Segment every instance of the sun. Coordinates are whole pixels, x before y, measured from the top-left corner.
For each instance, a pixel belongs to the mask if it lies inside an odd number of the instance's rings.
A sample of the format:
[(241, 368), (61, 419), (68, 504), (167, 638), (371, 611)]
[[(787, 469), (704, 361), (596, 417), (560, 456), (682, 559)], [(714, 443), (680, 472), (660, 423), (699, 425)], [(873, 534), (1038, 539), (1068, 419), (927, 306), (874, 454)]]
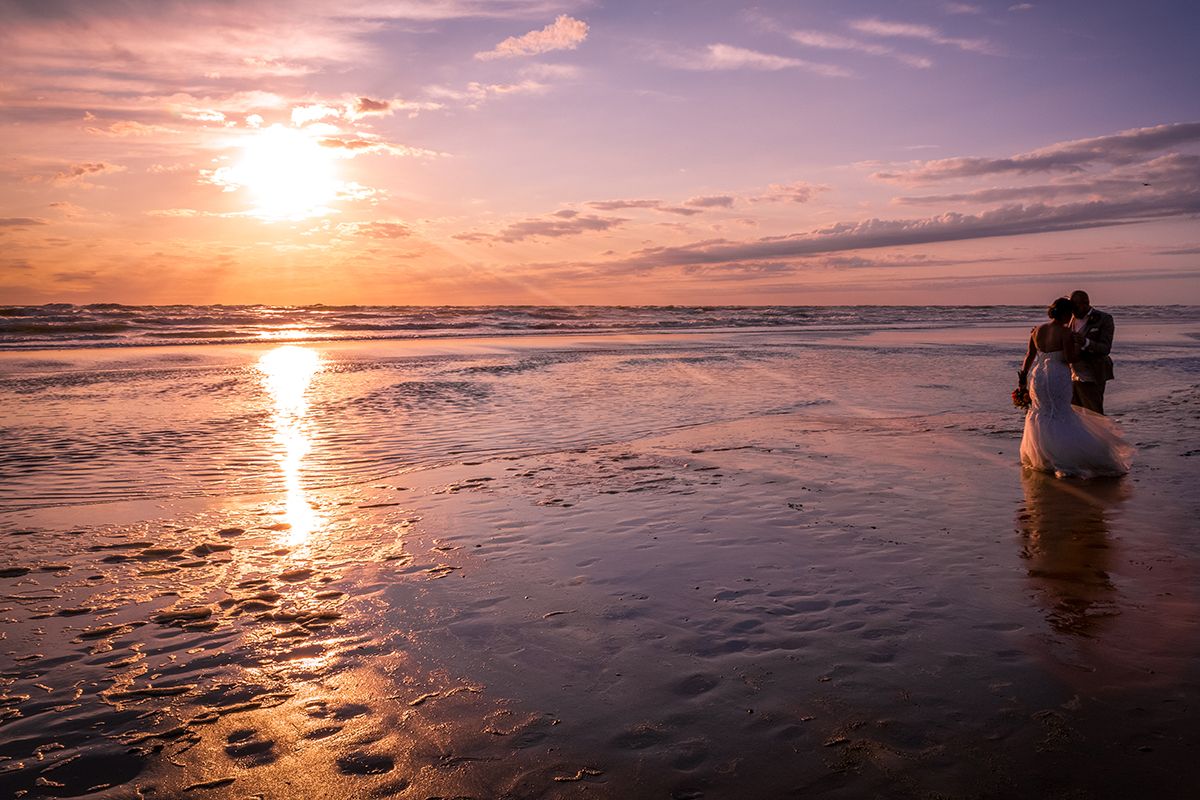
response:
[(329, 204), (336, 198), (339, 186), (334, 155), (305, 132), (276, 124), (257, 132), (244, 146), (241, 158), (236, 165), (223, 170), (222, 181), (229, 189), (245, 188), (253, 198), (253, 215), (268, 220), (298, 220), (330, 213)]

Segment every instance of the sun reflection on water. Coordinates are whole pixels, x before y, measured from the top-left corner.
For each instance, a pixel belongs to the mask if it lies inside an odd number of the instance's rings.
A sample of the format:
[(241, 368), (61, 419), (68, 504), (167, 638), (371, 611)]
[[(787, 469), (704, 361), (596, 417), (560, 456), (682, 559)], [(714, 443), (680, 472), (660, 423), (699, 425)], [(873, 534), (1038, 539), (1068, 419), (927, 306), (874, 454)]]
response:
[(263, 383), (274, 402), (273, 425), (275, 429), (275, 440), (280, 446), (278, 457), (284, 476), (286, 522), (290, 524), (288, 544), (294, 546), (307, 542), (313, 533), (323, 525), (323, 517), (309, 503), (301, 481), (301, 464), (311, 445), (305, 418), (308, 410), (307, 391), (315, 374), (321, 369), (320, 356), (312, 350), (292, 345), (285, 345), (267, 352), (259, 360), (257, 367), (263, 375)]

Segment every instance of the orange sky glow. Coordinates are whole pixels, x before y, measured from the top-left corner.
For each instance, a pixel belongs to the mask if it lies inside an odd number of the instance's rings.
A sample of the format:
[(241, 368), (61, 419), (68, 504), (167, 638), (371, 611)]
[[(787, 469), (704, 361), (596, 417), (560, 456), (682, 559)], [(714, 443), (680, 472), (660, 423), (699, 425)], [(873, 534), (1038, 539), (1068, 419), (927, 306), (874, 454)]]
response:
[(1188, 5), (1172, 4), (1152, 23), (1133, 8), (1085, 16), (1080, 5), (956, 3), (769, 3), (754, 7), (485, 0), (302, 2), (108, 2), (0, 3), (0, 112), (5, 156), (0, 167), (0, 303), (652, 304), (1037, 303), (1082, 285), (1101, 303), (1200, 303), (1200, 100), (1182, 87), (1200, 64), (1186, 37)]

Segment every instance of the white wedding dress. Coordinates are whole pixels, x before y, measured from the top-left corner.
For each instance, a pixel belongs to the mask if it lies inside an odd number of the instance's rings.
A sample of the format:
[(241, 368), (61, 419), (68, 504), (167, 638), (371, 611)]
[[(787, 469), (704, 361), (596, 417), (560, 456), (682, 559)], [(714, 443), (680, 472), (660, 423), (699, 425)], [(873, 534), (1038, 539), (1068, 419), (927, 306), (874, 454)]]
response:
[(1027, 416), (1020, 451), (1021, 463), (1025, 467), (1058, 475), (1085, 478), (1122, 475), (1129, 471), (1134, 450), (1124, 439), (1114, 423), (1105, 416), (1072, 405), (1072, 372), (1062, 351), (1038, 352), (1029, 375), (1029, 388), (1032, 404)]

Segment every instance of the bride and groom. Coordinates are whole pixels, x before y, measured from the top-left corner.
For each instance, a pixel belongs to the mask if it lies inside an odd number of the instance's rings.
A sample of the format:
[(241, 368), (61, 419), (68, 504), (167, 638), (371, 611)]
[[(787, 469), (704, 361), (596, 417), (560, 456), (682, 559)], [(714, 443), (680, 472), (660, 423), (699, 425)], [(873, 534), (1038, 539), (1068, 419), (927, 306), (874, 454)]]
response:
[(1070, 297), (1056, 299), (1048, 308), (1049, 321), (1033, 329), (1024, 362), (1019, 373), (1019, 392), (1028, 391), (1030, 402), (1020, 452), (1022, 466), (1062, 476), (1089, 477), (1124, 474), (1129, 470), (1133, 449), (1103, 412), (1104, 384), (1114, 377), (1110, 355), (1114, 328), (1112, 316), (1092, 308), (1086, 291), (1074, 291)]

